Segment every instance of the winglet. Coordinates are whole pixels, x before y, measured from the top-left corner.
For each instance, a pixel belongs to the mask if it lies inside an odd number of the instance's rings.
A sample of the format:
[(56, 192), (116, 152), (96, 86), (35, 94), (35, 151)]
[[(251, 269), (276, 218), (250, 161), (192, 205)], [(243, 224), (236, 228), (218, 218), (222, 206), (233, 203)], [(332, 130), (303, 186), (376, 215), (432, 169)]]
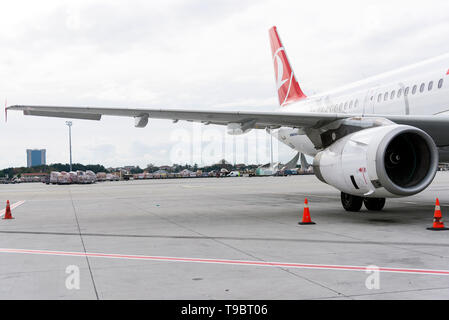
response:
[(307, 97), (302, 91), (297, 81), (288, 59), (286, 53), (275, 26), (269, 30), (269, 34), (276, 79), (276, 84), (278, 92), (280, 106), (284, 106), (291, 103), (307, 98)]

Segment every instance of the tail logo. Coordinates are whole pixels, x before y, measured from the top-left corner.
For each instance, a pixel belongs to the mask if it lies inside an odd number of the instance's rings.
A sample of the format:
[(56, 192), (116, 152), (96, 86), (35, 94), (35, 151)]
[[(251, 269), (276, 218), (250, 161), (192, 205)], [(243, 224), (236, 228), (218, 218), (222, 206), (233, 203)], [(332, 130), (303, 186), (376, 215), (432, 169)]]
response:
[(274, 67), (276, 85), (278, 93), (280, 107), (294, 102), (306, 98), (299, 85), (296, 79), (287, 57), (286, 51), (281, 41), (277, 32), (276, 27), (274, 27), (269, 30), (270, 43), (272, 52), (272, 59)]
[(284, 70), (284, 66), (282, 60), (279, 56), (278, 53), (286, 50), (282, 47), (278, 49), (274, 55), (274, 59), (276, 63), (277, 67), (276, 78), (277, 90), (279, 90), (288, 80), (288, 78), (284, 79), (283, 78)]

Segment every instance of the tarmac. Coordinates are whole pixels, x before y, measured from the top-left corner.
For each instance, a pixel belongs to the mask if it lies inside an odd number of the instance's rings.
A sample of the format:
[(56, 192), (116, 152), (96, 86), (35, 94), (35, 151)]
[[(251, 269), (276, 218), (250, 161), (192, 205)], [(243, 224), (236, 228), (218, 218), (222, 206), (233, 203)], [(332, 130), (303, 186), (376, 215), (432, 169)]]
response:
[[(0, 202), (2, 209), (7, 200), (11, 201), (13, 220), (0, 220), (0, 299), (289, 299), (449, 299), (449, 231), (434, 232), (425, 229), (432, 226), (436, 196), (440, 199), (443, 217), (449, 216), (449, 172), (439, 172), (433, 183), (425, 192), (409, 198), (389, 199), (383, 212), (369, 212), (365, 209), (358, 213), (346, 212), (341, 208), (339, 191), (318, 181), (315, 176), (169, 179), (98, 183), (91, 185), (47, 185), (40, 183), (0, 185)], [(299, 226), (306, 196), (314, 225)]]

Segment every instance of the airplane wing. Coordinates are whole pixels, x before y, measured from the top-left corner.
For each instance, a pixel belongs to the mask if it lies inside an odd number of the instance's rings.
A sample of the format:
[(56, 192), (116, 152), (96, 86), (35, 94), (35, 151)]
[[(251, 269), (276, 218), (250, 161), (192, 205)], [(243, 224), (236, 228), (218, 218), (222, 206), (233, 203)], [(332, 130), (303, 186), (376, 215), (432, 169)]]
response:
[(341, 115), (326, 113), (316, 113), (318, 114), (304, 113), (270, 112), (248, 112), (226, 111), (203, 111), (176, 109), (134, 109), (120, 108), (74, 107), (40, 106), (15, 105), (7, 108), (7, 110), (22, 110), (24, 115), (81, 119), (92, 120), (100, 120), (103, 115), (110, 116), (120, 116), (140, 118), (144, 117), (160, 119), (183, 120), (211, 124), (226, 125), (230, 123), (252, 123), (254, 128), (279, 127), (308, 127), (321, 126), (336, 120), (347, 118), (349, 115)]
[(375, 114), (371, 115), (335, 113), (321, 113), (263, 112), (216, 111), (172, 109), (138, 109), (118, 108), (84, 107), (45, 106), (16, 105), (7, 107), (7, 110), (21, 110), (26, 115), (94, 120), (100, 120), (103, 115), (132, 117), (136, 118), (136, 127), (145, 127), (149, 118), (160, 119), (183, 120), (208, 124), (227, 125), (231, 123), (238, 123), (243, 127), (260, 129), (265, 128), (287, 127), (307, 129), (317, 129), (337, 120), (342, 120), (350, 118), (384, 118), (396, 123), (414, 126), (427, 132), (434, 140), (438, 147), (449, 146), (449, 116), (419, 115), (389, 115)]

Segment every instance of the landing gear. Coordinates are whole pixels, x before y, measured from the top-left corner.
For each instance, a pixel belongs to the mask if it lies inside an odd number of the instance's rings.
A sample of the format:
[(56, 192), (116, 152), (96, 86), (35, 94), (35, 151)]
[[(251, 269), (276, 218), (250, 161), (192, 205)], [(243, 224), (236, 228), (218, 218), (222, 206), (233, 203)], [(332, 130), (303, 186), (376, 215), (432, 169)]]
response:
[(371, 211), (380, 211), (384, 208), (386, 200), (385, 198), (365, 198), (348, 194), (341, 192), (341, 201), (343, 208), (347, 211), (354, 212), (358, 212), (361, 208), (363, 203), (367, 209)]
[(365, 198), (364, 201), (365, 206), (368, 210), (373, 211), (380, 211), (384, 208), (386, 200), (385, 198)]
[(363, 202), (363, 198), (358, 196), (354, 196), (343, 192), (341, 194), (341, 200), (343, 207), (346, 211), (355, 212), (359, 211), (361, 209)]

